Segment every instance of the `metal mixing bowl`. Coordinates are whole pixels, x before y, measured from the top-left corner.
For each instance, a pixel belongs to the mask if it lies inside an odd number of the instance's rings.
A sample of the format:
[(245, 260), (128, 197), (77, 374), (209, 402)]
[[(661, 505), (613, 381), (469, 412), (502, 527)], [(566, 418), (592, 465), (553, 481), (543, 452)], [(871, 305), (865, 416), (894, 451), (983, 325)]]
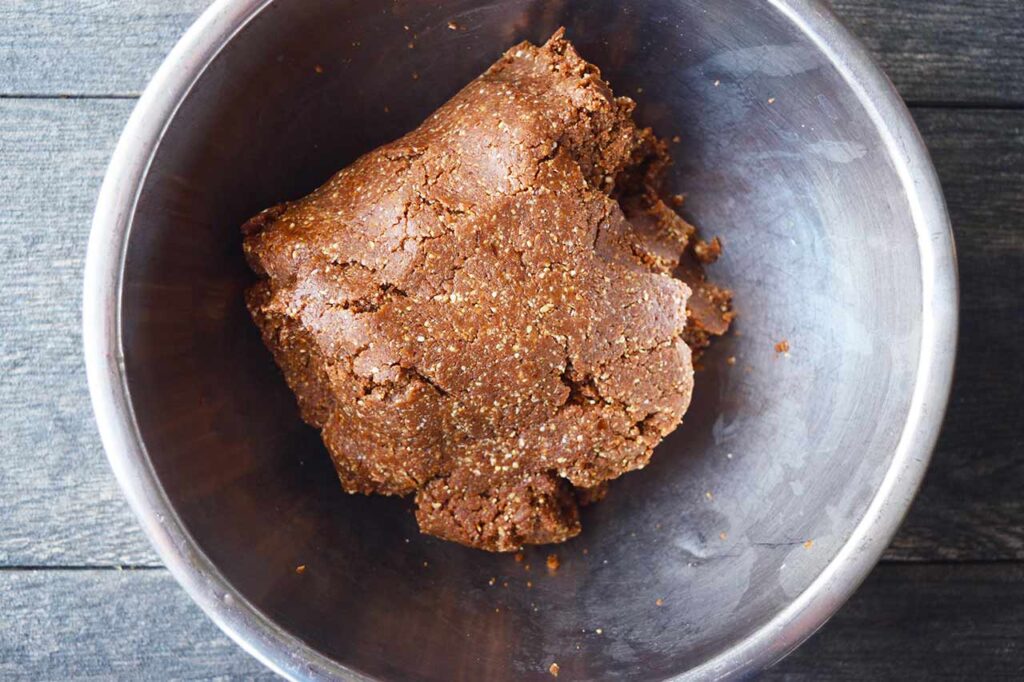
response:
[[(220, 0), (186, 34), (145, 91), (124, 133), (103, 186), (89, 247), (84, 304), (85, 346), (92, 397), (104, 444), (124, 492), (167, 566), (209, 616), (251, 653), (288, 677), (424, 680), (548, 679), (554, 661), (564, 680), (735, 676), (771, 664), (817, 629), (857, 587), (886, 546), (915, 492), (936, 437), (950, 385), (957, 312), (955, 256), (939, 186), (923, 145), (899, 97), (860, 47), (823, 6), (809, 0), (398, 1), (394, 2)], [(419, 536), (405, 500), (343, 495), (316, 434), (300, 423), (291, 397), (244, 310), (241, 294), (250, 279), (241, 254), (238, 225), (261, 208), (306, 193), (359, 154), (406, 132), (519, 39), (543, 40), (560, 25), (617, 89), (639, 100), (638, 118), (668, 138), (679, 134), (671, 183), (689, 196), (685, 212), (709, 235), (721, 235), (726, 251), (713, 276), (734, 288), (740, 316), (735, 332), (706, 356), (690, 412), (647, 469), (616, 481), (606, 501), (584, 511), (582, 536), (556, 549), (562, 567), (552, 576), (543, 568), (549, 547), (529, 550), (523, 563)], [(772, 347), (785, 338), (788, 356)]]

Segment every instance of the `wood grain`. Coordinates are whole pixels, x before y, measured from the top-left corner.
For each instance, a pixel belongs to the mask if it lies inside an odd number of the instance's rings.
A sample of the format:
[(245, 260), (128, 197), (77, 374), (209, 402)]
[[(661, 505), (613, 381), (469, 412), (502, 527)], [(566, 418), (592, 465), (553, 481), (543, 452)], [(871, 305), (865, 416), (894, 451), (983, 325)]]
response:
[(0, 447), (0, 565), (154, 564), (157, 560), (130, 513), (108, 467), (93, 422), (82, 360), (80, 321), (82, 274), (92, 209), (109, 156), (133, 103), (122, 101), (45, 100), (0, 100), (0, 261), (5, 265), (0, 273), (0, 421), (4, 428)]
[(128, 680), (221, 679), (251, 679), (270, 680), (279, 679), (238, 647), (207, 618), (164, 569), (136, 571), (89, 570), (83, 571), (0, 571), (0, 608), (4, 614), (0, 631), (0, 680), (116, 679)]
[[(1, 100), (0, 109), (0, 190), (5, 211), (0, 212), (0, 256), (7, 265), (1, 276), (5, 293), (0, 305), (0, 421), (6, 425), (0, 465), (0, 565), (154, 565), (158, 562), (127, 510), (106, 463), (93, 425), (81, 359), (80, 310), (81, 273), (93, 203), (107, 160), (132, 102), (93, 100)], [(915, 115), (933, 154), (944, 185), (960, 249), (963, 320), (956, 387), (946, 427), (925, 484), (909, 518), (887, 556), (900, 560), (1024, 558), (1024, 502), (1019, 492), (1024, 484), (1024, 420), (1019, 395), (1024, 382), (1024, 368), (1016, 345), (1024, 335), (1024, 313), (1021, 297), (1024, 263), (1024, 111), (919, 110)]]
[(212, 0), (5, 0), (0, 8), (0, 95), (86, 95), (90, 96), (137, 95), (178, 39)]
[(768, 680), (970, 680), (1023, 679), (1024, 665), (1024, 568), (1020, 565), (889, 565), (878, 566), (858, 592), (819, 633), (762, 677)]
[(992, 104), (1003, 106), (1020, 105), (1024, 102), (1024, 23), (1024, 4), (1018, 0), (832, 0), (834, 9), (851, 31), (864, 41), (905, 99), (917, 103)]
[[(47, 95), (136, 96), (171, 47), (208, 4), (210, 0), (114, 0), (78, 2), (63, 0), (13, 0), (0, 5), (0, 95)], [(906, 99), (913, 102), (1024, 104), (1024, 20), (1024, 4), (1016, 0), (834, 0), (834, 9), (855, 33), (863, 38)]]

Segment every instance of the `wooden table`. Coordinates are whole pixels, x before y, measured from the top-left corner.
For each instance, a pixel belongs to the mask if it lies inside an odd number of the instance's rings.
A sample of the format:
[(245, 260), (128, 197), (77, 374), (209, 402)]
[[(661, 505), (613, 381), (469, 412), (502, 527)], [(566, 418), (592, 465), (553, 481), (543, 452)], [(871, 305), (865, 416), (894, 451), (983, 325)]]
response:
[[(165, 571), (130, 514), (108, 468), (92, 420), (81, 355), (80, 304), (83, 262), (93, 203), (114, 143), (147, 77), (209, 0), (0, 0), (0, 434), (0, 679), (123, 678), (269, 678), (273, 677), (211, 624)], [(956, 382), (943, 434), (919, 498), (880, 566), (838, 615), (797, 652), (767, 673), (766, 677), (822, 679), (1024, 677), (1024, 261), (1024, 2), (1020, 0), (838, 0), (835, 9), (868, 44), (909, 103), (938, 167), (956, 232), (962, 282), (962, 322)]]

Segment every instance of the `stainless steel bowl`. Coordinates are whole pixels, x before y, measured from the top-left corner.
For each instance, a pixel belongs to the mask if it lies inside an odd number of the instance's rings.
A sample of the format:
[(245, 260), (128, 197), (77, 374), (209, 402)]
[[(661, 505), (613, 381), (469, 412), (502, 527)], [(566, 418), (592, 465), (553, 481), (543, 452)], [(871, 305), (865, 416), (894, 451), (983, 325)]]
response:
[[(808, 0), (660, 0), (395, 2), (220, 0), (188, 32), (152, 80), (124, 132), (102, 189), (89, 246), (84, 315), (87, 366), (97, 421), (114, 470), (143, 526), (170, 570), (213, 620), (252, 654), (290, 678), (547, 679), (553, 662), (566, 679), (728, 677), (761, 668), (784, 655), (818, 628), (858, 586), (891, 538), (922, 476), (937, 434), (950, 384), (957, 314), (955, 255), (940, 190), (925, 149), (898, 95), (856, 42), (821, 4)], [(359, 154), (410, 129), (517, 40), (541, 41), (563, 23), (583, 54), (600, 65), (613, 86), (639, 100), (638, 117), (667, 137), (680, 135), (672, 183), (688, 194), (687, 213), (708, 234), (721, 234), (727, 250), (714, 275), (734, 287), (740, 314), (735, 333), (706, 356), (690, 414), (647, 469), (618, 480), (606, 501), (585, 511), (583, 536), (555, 549), (562, 563), (555, 576), (543, 570), (547, 547), (528, 551), (523, 563), (418, 536), (407, 501), (344, 496), (315, 433), (299, 422), (292, 400), (242, 307), (241, 292), (250, 279), (241, 256), (238, 225), (260, 208), (307, 192)], [(785, 338), (792, 349), (784, 356), (772, 347)]]

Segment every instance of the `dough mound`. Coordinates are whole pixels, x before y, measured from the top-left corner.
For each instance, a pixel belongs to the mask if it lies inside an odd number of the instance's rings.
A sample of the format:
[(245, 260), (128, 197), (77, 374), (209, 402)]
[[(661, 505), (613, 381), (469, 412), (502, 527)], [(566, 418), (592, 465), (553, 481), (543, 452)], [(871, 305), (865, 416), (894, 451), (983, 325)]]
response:
[[(346, 492), (416, 496), (418, 524), (426, 534), (493, 551), (514, 551), (526, 544), (562, 542), (580, 532), (578, 504), (601, 497), (604, 482), (646, 465), (659, 441), (678, 425), (689, 404), (693, 382), (691, 350), (728, 326), (728, 294), (705, 282), (694, 253), (718, 250), (693, 239), (693, 230), (652, 190), (668, 160), (663, 143), (631, 120), (632, 100), (614, 97), (596, 67), (582, 60), (559, 30), (543, 47), (520, 43), (407, 136), (368, 153), (301, 200), (269, 208), (243, 225), (245, 255), (260, 279), (247, 293), (248, 308), (298, 400), (303, 419), (320, 430)], [(713, 313), (686, 327), (691, 287)]]

